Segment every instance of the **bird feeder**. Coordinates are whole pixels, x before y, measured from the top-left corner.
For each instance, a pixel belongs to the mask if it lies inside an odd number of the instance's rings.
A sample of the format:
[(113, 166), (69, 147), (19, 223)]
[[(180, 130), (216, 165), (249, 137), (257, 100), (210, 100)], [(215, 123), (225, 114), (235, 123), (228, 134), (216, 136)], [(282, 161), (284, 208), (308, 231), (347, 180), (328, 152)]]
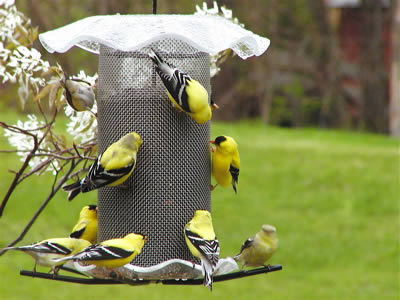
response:
[[(104, 187), (98, 190), (98, 241), (121, 237), (132, 232), (146, 234), (149, 238), (142, 252), (129, 265), (110, 271), (98, 268), (86, 272), (97, 278), (116, 278), (123, 281), (139, 279), (148, 280), (189, 279), (201, 276), (201, 266), (193, 264), (194, 260), (184, 241), (183, 228), (196, 210), (201, 209), (211, 210), (210, 179), (210, 123), (197, 124), (189, 116), (174, 109), (168, 99), (164, 85), (157, 75), (148, 54), (150, 48), (156, 50), (165, 61), (174, 65), (201, 83), (211, 96), (210, 73), (210, 56), (230, 48), (242, 59), (261, 55), (269, 47), (269, 41), (220, 16), (212, 15), (111, 15), (89, 17), (63, 27), (41, 34), (39, 38), (46, 51), (63, 53), (75, 46), (99, 55), (98, 76), (98, 138), (99, 152), (103, 151), (112, 143), (128, 132), (135, 131), (141, 135), (143, 143), (138, 153), (136, 168), (123, 187)], [(221, 260), (217, 273), (232, 271), (233, 262)]]

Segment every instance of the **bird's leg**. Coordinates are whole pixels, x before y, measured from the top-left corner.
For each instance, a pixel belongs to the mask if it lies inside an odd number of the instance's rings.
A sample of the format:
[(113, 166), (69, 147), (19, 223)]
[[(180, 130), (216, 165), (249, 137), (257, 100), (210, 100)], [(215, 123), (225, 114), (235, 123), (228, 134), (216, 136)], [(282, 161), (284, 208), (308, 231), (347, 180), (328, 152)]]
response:
[(269, 271), (271, 270), (271, 265), (270, 264), (266, 264), (266, 266), (264, 263), (264, 267)]
[(56, 266), (53, 270), (53, 275), (58, 275), (58, 273), (61, 268), (61, 266)]
[(216, 188), (218, 184), (212, 185), (210, 183), (210, 190), (212, 191)]
[(61, 266), (56, 266), (52, 268), (51, 269), (49, 272), (50, 274), (51, 272), (53, 276), (53, 280), (55, 278), (61, 268)]
[(37, 262), (36, 264), (36, 261), (34, 265), (33, 272), (36, 273), (37, 272), (36, 269)]

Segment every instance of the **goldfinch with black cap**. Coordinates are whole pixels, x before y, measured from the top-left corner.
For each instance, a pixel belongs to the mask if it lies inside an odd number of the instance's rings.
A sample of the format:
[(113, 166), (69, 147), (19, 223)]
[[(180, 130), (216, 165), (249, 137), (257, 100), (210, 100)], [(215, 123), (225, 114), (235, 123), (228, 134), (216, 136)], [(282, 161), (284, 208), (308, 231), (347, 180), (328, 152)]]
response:
[(107, 185), (110, 186), (116, 186), (125, 182), (132, 173), (135, 168), (136, 164), (137, 153), (142, 143), (141, 137), (135, 131), (127, 134), (119, 140), (108, 147), (96, 160), (90, 167), (87, 175), (79, 181), (69, 185), (63, 186), (64, 190), (69, 192), (68, 197), (70, 201), (81, 192), (84, 193), (94, 190)]
[(215, 145), (215, 150), (212, 150), (212, 174), (216, 180), (217, 184), (211, 188), (213, 189), (218, 184), (224, 187), (231, 185), (237, 194), (237, 187), (239, 175), (240, 167), (240, 159), (237, 142), (231, 137), (227, 136), (219, 136), (214, 140), (210, 141), (210, 143)]
[(214, 232), (211, 215), (207, 210), (196, 210), (193, 217), (184, 227), (185, 240), (188, 247), (193, 256), (201, 259), (202, 271), (204, 278), (203, 284), (211, 290), (212, 290), (213, 277), (213, 273), (218, 263), (220, 250), (219, 243)]

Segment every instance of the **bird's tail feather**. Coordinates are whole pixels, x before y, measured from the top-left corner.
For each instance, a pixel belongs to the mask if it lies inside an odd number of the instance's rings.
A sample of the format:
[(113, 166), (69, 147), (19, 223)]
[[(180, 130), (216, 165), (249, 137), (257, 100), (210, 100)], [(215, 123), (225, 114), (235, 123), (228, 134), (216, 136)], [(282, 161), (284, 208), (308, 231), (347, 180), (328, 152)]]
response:
[(201, 260), (202, 264), (202, 272), (204, 277), (203, 284), (203, 285), (207, 287), (212, 291), (213, 278), (213, 274), (212, 276), (214, 270), (213, 266), (207, 260), (203, 259)]
[(70, 201), (78, 195), (81, 191), (81, 182), (79, 181), (72, 184), (64, 186), (63, 187), (64, 190), (69, 192), (68, 196), (68, 200)]
[(73, 255), (69, 256), (68, 256), (60, 258), (56, 258), (52, 259), (55, 263), (56, 261), (56, 263), (70, 260), (72, 257), (73, 259)]
[(32, 249), (33, 248), (29, 245), (25, 246), (18, 246), (10, 247), (6, 247), (0, 250), (3, 251), (14, 250), (27, 251)]
[(151, 59), (154, 63), (155, 64), (159, 66), (163, 63), (163, 61), (161, 57), (160, 57), (152, 48), (148, 54)]
[(174, 69), (175, 67), (171, 64), (163, 61), (163, 60), (152, 48), (148, 54), (151, 59), (155, 65), (156, 72), (157, 72), (164, 82), (165, 84), (165, 81), (169, 81), (173, 75)]

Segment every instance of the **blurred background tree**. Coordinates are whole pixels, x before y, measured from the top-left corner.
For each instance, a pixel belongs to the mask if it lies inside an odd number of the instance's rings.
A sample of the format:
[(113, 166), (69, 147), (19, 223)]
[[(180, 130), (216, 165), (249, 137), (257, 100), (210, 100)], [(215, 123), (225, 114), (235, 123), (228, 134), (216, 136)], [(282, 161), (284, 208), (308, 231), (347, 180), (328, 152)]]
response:
[[(213, 78), (213, 99), (223, 108), (215, 113), (215, 119), (232, 120), (247, 118), (262, 118), (264, 123), (287, 127), (314, 126), (344, 128), (386, 133), (391, 129), (392, 133), (399, 132), (398, 125), (390, 126), (392, 120), (399, 119), (397, 109), (389, 113), (389, 107), (395, 103), (395, 92), (388, 93), (400, 87), (394, 76), (389, 76), (393, 64), (392, 53), (396, 53), (393, 38), (395, 30), (394, 13), (398, 0), (300, 0), (293, 1), (254, 0), (244, 6), (242, 0), (222, 0), (217, 3), (232, 9), (234, 15), (252, 31), (271, 40), (271, 45), (265, 56), (250, 58), (245, 63), (236, 57), (228, 60), (218, 75)], [(137, 14), (152, 13), (152, 0), (89, 0), (85, 1), (69, 0), (46, 1), (42, 0), (19, 0), (16, 7), (32, 19), (32, 24), (38, 26), (41, 33), (89, 16), (101, 14)], [(68, 73), (73, 74), (82, 69), (91, 75), (97, 71), (97, 57), (79, 49), (74, 49), (65, 54), (47, 54), (37, 41), (35, 45), (49, 62), (59, 62)], [(158, 14), (192, 14), (196, 4), (201, 5), (203, 1), (158, 1)], [(16, 107), (15, 88), (2, 85), (0, 96), (6, 107)], [(212, 6), (212, 1), (208, 0), (208, 7)]]

